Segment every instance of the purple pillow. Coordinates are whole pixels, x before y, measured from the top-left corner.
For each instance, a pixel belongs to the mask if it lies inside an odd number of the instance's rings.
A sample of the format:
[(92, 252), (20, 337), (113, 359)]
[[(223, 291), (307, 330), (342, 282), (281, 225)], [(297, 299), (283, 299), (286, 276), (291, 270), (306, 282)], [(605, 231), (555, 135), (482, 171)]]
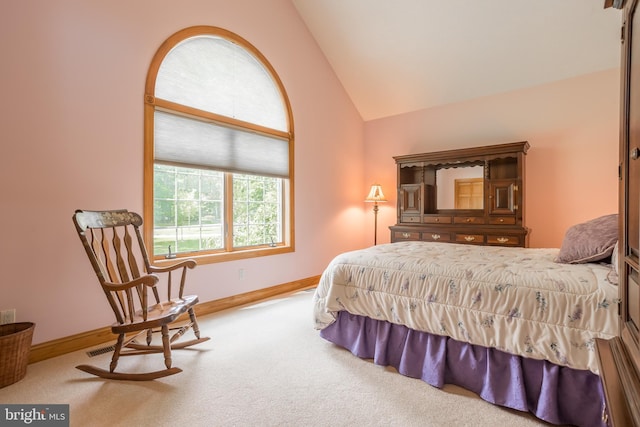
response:
[(611, 256), (615, 245), (618, 240), (618, 214), (610, 214), (579, 224), (574, 225), (567, 230), (559, 253), (555, 261), (559, 263), (570, 263), (572, 264), (594, 262), (607, 258)]

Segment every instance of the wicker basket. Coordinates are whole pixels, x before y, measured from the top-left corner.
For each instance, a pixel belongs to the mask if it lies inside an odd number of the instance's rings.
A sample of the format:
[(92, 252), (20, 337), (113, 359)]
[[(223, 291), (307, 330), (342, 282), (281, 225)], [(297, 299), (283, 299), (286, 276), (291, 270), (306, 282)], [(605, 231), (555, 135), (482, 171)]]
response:
[(0, 325), (0, 388), (10, 385), (24, 378), (26, 372), (35, 324), (30, 322), (22, 322), (20, 323), (12, 323)]

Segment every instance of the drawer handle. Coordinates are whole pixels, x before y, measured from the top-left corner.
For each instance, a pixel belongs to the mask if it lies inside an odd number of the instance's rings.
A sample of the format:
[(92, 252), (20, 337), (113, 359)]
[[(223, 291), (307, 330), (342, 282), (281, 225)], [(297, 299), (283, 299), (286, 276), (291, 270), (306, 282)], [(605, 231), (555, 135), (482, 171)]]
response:
[(471, 221), (471, 218), (467, 218), (466, 221), (468, 223), (472, 222)]
[(436, 218), (435, 221), (438, 222), (441, 220), (438, 218)]
[(465, 240), (469, 242), (471, 242), (475, 240), (475, 237), (473, 236), (465, 236)]
[(433, 240), (438, 240), (442, 237), (438, 234), (432, 234), (432, 236), (431, 236)]
[(497, 238), (497, 240), (499, 243), (507, 243), (509, 240), (509, 238), (505, 237), (501, 237)]
[(410, 233), (406, 232), (402, 233), (402, 235), (404, 238), (408, 238), (410, 237)]
[(505, 219), (501, 218), (500, 217), (499, 222), (503, 223), (501, 222), (504, 222), (504, 220)]

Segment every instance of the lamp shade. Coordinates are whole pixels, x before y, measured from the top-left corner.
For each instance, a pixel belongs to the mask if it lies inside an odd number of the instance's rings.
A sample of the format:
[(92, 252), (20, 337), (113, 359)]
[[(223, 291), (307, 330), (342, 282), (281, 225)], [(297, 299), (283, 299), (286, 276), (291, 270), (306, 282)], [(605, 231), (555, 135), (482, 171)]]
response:
[(384, 195), (380, 184), (373, 184), (368, 195), (365, 200), (365, 202), (385, 202), (387, 201)]

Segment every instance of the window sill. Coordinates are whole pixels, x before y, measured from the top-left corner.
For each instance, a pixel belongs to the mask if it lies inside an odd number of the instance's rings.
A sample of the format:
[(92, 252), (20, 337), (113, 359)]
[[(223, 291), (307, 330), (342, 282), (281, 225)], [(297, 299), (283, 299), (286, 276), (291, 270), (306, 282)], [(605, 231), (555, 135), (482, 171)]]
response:
[(179, 255), (175, 258), (167, 259), (163, 257), (155, 257), (153, 263), (154, 266), (161, 266), (171, 264), (181, 260), (192, 259), (196, 261), (198, 265), (210, 264), (215, 263), (268, 256), (292, 252), (296, 251), (293, 246), (277, 246), (275, 247), (265, 247), (248, 250), (242, 250), (231, 252), (223, 252), (212, 254), (211, 253), (207, 254), (199, 255), (195, 253), (189, 254)]

